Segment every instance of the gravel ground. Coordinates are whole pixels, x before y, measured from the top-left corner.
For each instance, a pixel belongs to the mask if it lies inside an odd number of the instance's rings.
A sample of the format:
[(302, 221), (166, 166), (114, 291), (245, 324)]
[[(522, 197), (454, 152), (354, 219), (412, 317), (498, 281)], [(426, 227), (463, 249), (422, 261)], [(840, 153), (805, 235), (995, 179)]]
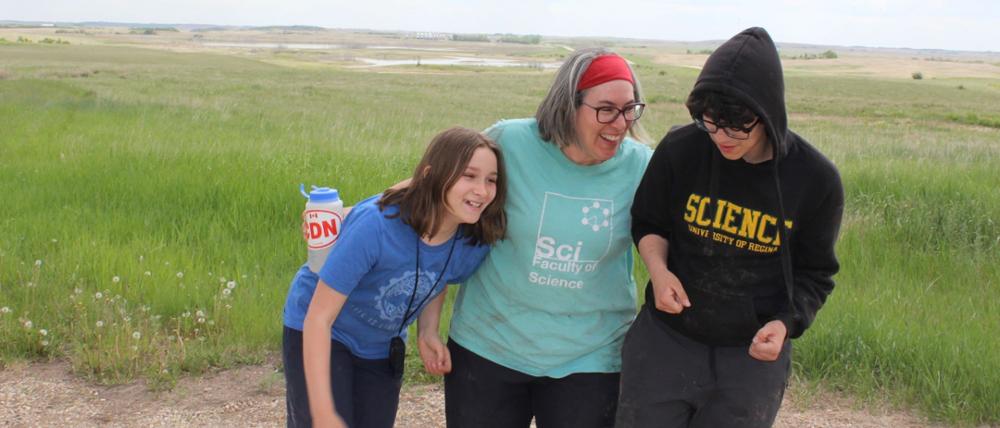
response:
[[(0, 427), (95, 426), (124, 427), (196, 426), (201, 427), (284, 427), (284, 388), (283, 377), (273, 364), (244, 367), (181, 380), (171, 392), (150, 392), (143, 382), (116, 386), (95, 385), (72, 375), (67, 362), (53, 362), (10, 366), (0, 371)], [(795, 386), (787, 393), (776, 427), (935, 427), (913, 414), (859, 407), (849, 399), (828, 393), (797, 394)], [(443, 393), (441, 385), (423, 385), (403, 388), (396, 427), (444, 427)], [(796, 400), (795, 395), (808, 396), (809, 404)]]

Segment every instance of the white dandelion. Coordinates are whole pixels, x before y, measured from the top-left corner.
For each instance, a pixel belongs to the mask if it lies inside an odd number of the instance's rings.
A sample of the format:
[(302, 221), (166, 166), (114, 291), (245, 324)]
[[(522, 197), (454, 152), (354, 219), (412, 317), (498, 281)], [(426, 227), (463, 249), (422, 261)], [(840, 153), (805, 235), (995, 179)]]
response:
[(83, 291), (84, 290), (78, 287), (77, 287), (75, 288), (74, 289), (74, 294), (78, 295), (82, 294)]
[(46, 329), (41, 329), (38, 331), (41, 336), (47, 336), (48, 332)]
[(206, 315), (205, 314), (202, 310), (198, 310), (195, 315), (200, 318), (202, 318)]
[(223, 289), (222, 292), (224, 296), (227, 296), (231, 294), (231, 289), (227, 288), (225, 289)]
[(103, 320), (97, 320), (95, 324), (97, 328), (102, 328), (105, 324)]
[(120, 282), (120, 278), (119, 276), (115, 276), (112, 278), (112, 282), (116, 283)]
[(134, 331), (132, 334), (132, 338), (136, 340), (139, 340), (141, 337), (141, 333), (138, 331)]
[(25, 320), (23, 324), (26, 329), (31, 329), (33, 326), (33, 322), (30, 320)]
[(43, 340), (40, 342), (41, 346), (46, 347), (49, 345), (49, 341), (47, 340)]
[(201, 324), (205, 323), (205, 318), (201, 317), (197, 319), (197, 321), (200, 325)]
[(36, 267), (40, 267), (43, 263), (44, 262), (40, 259), (39, 259), (35, 261), (34, 264)]
[(0, 309), (0, 313), (5, 314), (10, 313), (11, 311), (11, 309), (9, 307), (5, 306), (1, 308)]
[(97, 292), (96, 292), (94, 296), (96, 300), (97, 299), (102, 299), (103, 297), (103, 293), (99, 291)]
[(226, 288), (229, 289), (234, 289), (237, 285), (238, 284), (234, 281), (228, 281), (226, 285)]
[(177, 278), (182, 278), (184, 277), (184, 273), (182, 272), (177, 272), (177, 275), (176, 273)]
[(191, 315), (189, 311), (186, 311), (182, 313), (182, 317), (187, 318)]
[(146, 276), (151, 276), (151, 272), (149, 271), (145, 271), (144, 274)]

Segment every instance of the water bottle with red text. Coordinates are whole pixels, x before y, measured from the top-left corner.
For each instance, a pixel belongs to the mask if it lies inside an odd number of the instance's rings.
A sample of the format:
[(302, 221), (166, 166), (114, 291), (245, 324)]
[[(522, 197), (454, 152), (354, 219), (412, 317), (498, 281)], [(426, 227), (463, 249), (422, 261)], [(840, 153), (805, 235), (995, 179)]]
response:
[(325, 187), (311, 186), (312, 190), (308, 193), (305, 192), (305, 187), (303, 183), (300, 187), (300, 192), (307, 200), (302, 216), (303, 221), (302, 226), (303, 234), (308, 246), (308, 265), (311, 272), (318, 273), (322, 267), (332, 247), (340, 235), (344, 213), (344, 207), (337, 190)]

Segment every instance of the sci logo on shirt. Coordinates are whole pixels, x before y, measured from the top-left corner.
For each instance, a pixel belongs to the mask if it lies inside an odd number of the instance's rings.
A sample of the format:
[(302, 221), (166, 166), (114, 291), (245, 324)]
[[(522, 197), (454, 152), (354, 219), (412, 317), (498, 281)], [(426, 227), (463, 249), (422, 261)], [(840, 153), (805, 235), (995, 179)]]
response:
[(529, 281), (536, 284), (578, 289), (583, 287), (582, 279), (577, 278), (579, 274), (596, 271), (598, 262), (610, 251), (613, 225), (614, 200), (576, 197), (546, 192), (542, 208), (532, 265), (536, 269), (529, 273)]

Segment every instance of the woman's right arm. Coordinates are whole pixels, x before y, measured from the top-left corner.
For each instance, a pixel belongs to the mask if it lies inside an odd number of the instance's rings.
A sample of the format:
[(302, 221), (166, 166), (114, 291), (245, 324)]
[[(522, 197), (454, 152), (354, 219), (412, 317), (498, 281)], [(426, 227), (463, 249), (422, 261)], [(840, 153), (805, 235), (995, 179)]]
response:
[(331, 328), (348, 297), (319, 280), (304, 321), (303, 338), (304, 365), (310, 410), (315, 427), (347, 427), (335, 411), (330, 381)]

